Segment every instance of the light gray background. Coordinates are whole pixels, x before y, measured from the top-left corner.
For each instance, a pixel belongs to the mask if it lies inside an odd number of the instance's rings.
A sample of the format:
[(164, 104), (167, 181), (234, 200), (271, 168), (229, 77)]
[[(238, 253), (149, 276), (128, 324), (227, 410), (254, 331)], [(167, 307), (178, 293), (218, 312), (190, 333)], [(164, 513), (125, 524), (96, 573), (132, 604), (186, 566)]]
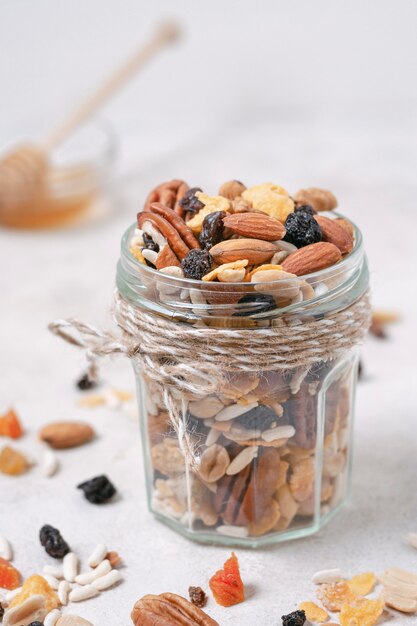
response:
[[(417, 529), (415, 483), (417, 465), (415, 435), (416, 381), (416, 196), (417, 4), (412, 0), (337, 1), (143, 2), (107, 0), (10, 0), (0, 3), (0, 140), (4, 142), (24, 133), (39, 134), (145, 37), (159, 15), (179, 16), (187, 33), (182, 45), (160, 56), (103, 112), (119, 136), (120, 156), (112, 187), (115, 209), (112, 218), (87, 228), (44, 233), (0, 231), (1, 346), (0, 355), (0, 409), (15, 405), (29, 431), (18, 447), (37, 456), (42, 451), (35, 434), (39, 426), (52, 419), (81, 418), (93, 423), (100, 437), (87, 448), (62, 453), (62, 473), (48, 482), (36, 468), (23, 478), (0, 477), (0, 530), (15, 544), (16, 564), (26, 576), (39, 570), (45, 561), (37, 541), (37, 531), (44, 522), (57, 525), (84, 559), (94, 543), (102, 539), (126, 558), (125, 581), (121, 586), (75, 609), (97, 626), (128, 625), (131, 606), (140, 595), (168, 590), (184, 594), (189, 584), (202, 584), (226, 560), (226, 549), (193, 546), (152, 520), (146, 510), (139, 438), (135, 421), (123, 414), (102, 409), (92, 412), (76, 408), (77, 393), (71, 383), (83, 366), (82, 356), (49, 335), (45, 328), (50, 319), (73, 315), (107, 327), (120, 235), (133, 218), (149, 188), (166, 178), (181, 177), (214, 193), (222, 181), (235, 176), (249, 184), (270, 179), (294, 191), (300, 186), (323, 185), (336, 191), (342, 210), (362, 226), (371, 266), (375, 305), (401, 310), (403, 318), (386, 343), (370, 340), (364, 350), (366, 380), (359, 388), (353, 499), (343, 514), (314, 538), (259, 552), (238, 551), (249, 597), (245, 604), (226, 610), (209, 603), (209, 612), (223, 625), (278, 624), (280, 615), (295, 608), (298, 602), (314, 596), (309, 576), (319, 568), (340, 566), (349, 574), (397, 565), (417, 570), (417, 554), (403, 543), (404, 532)], [(119, 489), (121, 499), (106, 508), (97, 508), (83, 501), (73, 485), (99, 472), (107, 472)], [(133, 378), (128, 364), (117, 361), (103, 370), (110, 383), (133, 390)], [(391, 623), (408, 625), (416, 620), (397, 615)]]

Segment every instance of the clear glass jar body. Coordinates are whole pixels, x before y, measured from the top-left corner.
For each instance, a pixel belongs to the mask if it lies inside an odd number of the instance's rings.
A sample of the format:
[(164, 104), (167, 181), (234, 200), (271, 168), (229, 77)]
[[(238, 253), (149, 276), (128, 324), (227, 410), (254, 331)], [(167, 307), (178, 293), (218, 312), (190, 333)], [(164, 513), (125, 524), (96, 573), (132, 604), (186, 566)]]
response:
[[(357, 349), (352, 348), (327, 361), (315, 360), (306, 366), (292, 367), (283, 363), (281, 367), (225, 372), (218, 389), (209, 394), (174, 391), (182, 405), (183, 425), (193, 442), (196, 465), (187, 463), (164, 404), (163, 391), (135, 365), (149, 507), (156, 517), (187, 537), (202, 542), (256, 547), (314, 533), (338, 511), (348, 497), (351, 471), (353, 412), (358, 360)], [(122, 297), (138, 308), (191, 327), (251, 328), (255, 334), (258, 328), (273, 327), (281, 318), (298, 320), (320, 319), (332, 313), (346, 309), (363, 295), (368, 285), (368, 272), (360, 235), (357, 230), (355, 250), (335, 267), (286, 283), (262, 285), (261, 293), (272, 295), (277, 306), (264, 311), (253, 294), (259, 293), (252, 284), (211, 284), (165, 276), (138, 263), (129, 253), (128, 242), (132, 233), (131, 228), (122, 240), (122, 254), (118, 269), (117, 287)]]

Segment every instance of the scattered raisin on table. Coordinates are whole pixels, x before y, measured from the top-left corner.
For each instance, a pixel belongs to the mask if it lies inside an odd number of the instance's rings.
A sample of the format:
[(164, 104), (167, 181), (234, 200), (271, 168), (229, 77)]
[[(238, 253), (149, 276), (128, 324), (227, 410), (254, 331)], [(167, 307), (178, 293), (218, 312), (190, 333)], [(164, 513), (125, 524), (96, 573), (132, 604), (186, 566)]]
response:
[(153, 241), (153, 240), (147, 233), (143, 232), (144, 249), (153, 250), (151, 251), (159, 252), (159, 245)]
[(60, 534), (59, 530), (49, 525), (44, 525), (41, 529), (39, 535), (41, 545), (45, 548), (45, 550), (51, 557), (59, 559), (64, 557), (70, 550), (69, 546)]
[(276, 303), (272, 295), (266, 294), (261, 294), (252, 293), (244, 295), (239, 301), (238, 304), (243, 304), (254, 305), (239, 311), (233, 314), (233, 316), (238, 316), (240, 317), (255, 314), (267, 312), (276, 309), (277, 307)]
[(321, 228), (312, 215), (303, 211), (297, 211), (288, 215), (285, 222), (286, 233), (284, 240), (289, 242), (300, 248), (321, 241), (322, 237)]
[(184, 195), (179, 202), (179, 204), (184, 211), (191, 217), (203, 208), (204, 204), (195, 196), (196, 192), (202, 192), (202, 189), (198, 187), (193, 187), (188, 190)]
[(114, 486), (105, 475), (100, 475), (77, 485), (77, 488), (82, 490), (87, 500), (92, 503), (97, 504), (103, 504), (115, 495), (116, 491)]
[(210, 254), (207, 250), (192, 249), (182, 261), (181, 265), (184, 272), (185, 277), (188, 278), (199, 280), (211, 270), (213, 260)]
[(189, 590), (189, 594), (190, 600), (196, 607), (202, 608), (206, 605), (207, 601), (207, 597), (205, 591), (200, 587), (196, 587), (190, 586), (188, 592)]
[(91, 389), (95, 388), (98, 384), (96, 380), (93, 380), (89, 378), (88, 373), (84, 373), (79, 379), (76, 384), (78, 388), (82, 391), (90, 390)]
[(44, 626), (44, 624), (38, 621), (34, 621), (36, 622), (32, 622), (27, 626)]
[(264, 431), (276, 425), (279, 419), (273, 409), (265, 405), (260, 405), (239, 416), (234, 419), (234, 423), (237, 423), (250, 430), (252, 429)]
[(305, 611), (301, 610), (297, 610), (287, 615), (282, 616), (282, 626), (304, 626), (306, 620), (306, 616)]
[(223, 211), (216, 211), (209, 214), (203, 219), (202, 230), (200, 237), (200, 243), (203, 249), (209, 249), (221, 241), (223, 237), (224, 226), (223, 219), (227, 214)]
[(317, 212), (312, 206), (308, 205), (300, 205), (295, 208), (295, 212), (302, 212), (310, 214), (308, 215), (313, 215), (317, 214)]

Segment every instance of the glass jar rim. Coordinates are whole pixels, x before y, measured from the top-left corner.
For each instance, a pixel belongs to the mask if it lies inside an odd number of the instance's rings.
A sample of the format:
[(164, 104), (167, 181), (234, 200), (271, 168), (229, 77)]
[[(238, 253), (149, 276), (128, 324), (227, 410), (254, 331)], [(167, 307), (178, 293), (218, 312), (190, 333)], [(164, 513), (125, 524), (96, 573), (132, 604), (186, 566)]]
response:
[[(118, 264), (117, 287), (120, 294), (135, 306), (178, 322), (195, 322), (200, 319), (213, 325), (238, 327), (240, 320), (251, 318), (251, 326), (273, 324), (274, 318), (296, 314), (313, 313), (317, 315), (325, 315), (330, 311), (342, 310), (362, 296), (368, 286), (369, 277), (361, 232), (354, 224), (355, 242), (353, 250), (337, 264), (314, 273), (266, 282), (255, 282), (227, 283), (180, 278), (149, 267), (136, 259), (130, 251), (129, 244), (136, 227), (133, 223), (124, 234), (121, 243), (121, 256)], [(332, 212), (338, 217), (343, 217), (338, 213)]]
[[(169, 278), (173, 285), (176, 284), (179, 288), (192, 286), (199, 287), (203, 284), (208, 285), (203, 281), (189, 278), (172, 276), (142, 263), (134, 257), (129, 248), (129, 242), (137, 226), (134, 222), (125, 232), (121, 241), (121, 255), (124, 256), (127, 254), (133, 266), (137, 268), (138, 274), (142, 272), (150, 277), (161, 279), (161, 274), (165, 277)], [(351, 252), (345, 256), (336, 264), (321, 270), (297, 277), (300, 279), (307, 279), (313, 282), (318, 278), (319, 282), (330, 275), (334, 278), (336, 267), (342, 273), (347, 267), (360, 261), (364, 254), (362, 233), (355, 223), (349, 220), (352, 225), (354, 232), (354, 246)], [(241, 282), (229, 283), (225, 282), (224, 285), (243, 286), (248, 286), (248, 282)], [(332, 210), (332, 214), (340, 218), (346, 218), (341, 214)], [(283, 281), (272, 281), (268, 282), (262, 281), (262, 284), (272, 284)], [(251, 281), (251, 285), (260, 284), (259, 281)]]

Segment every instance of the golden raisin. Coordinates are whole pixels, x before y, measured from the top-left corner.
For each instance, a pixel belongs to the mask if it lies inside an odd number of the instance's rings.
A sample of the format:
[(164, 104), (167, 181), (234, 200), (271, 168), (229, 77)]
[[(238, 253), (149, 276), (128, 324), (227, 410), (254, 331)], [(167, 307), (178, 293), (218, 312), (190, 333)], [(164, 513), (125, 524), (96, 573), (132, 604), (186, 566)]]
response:
[(322, 584), (317, 591), (317, 596), (328, 611), (335, 612), (340, 611), (343, 605), (347, 603), (352, 602), (357, 598), (356, 594), (351, 591), (346, 581), (339, 581), (332, 583)]
[(14, 598), (10, 604), (10, 607), (20, 606), (24, 602), (30, 597), (34, 595), (41, 595), (45, 597), (45, 607), (48, 612), (58, 607), (60, 603), (57, 595), (42, 576), (38, 575), (33, 575), (24, 582), (21, 592)]
[(299, 608), (304, 611), (308, 620), (313, 622), (320, 623), (324, 623), (328, 621), (329, 617), (328, 613), (323, 609), (313, 602), (307, 601), (301, 603)]
[(375, 575), (371, 572), (361, 574), (357, 575), (348, 580), (347, 583), (352, 592), (360, 596), (365, 596), (372, 592), (374, 588), (376, 583), (376, 579)]
[(28, 469), (29, 466), (27, 461), (23, 454), (22, 454), (10, 446), (6, 446), (1, 450), (0, 455), (0, 472), (9, 475), (19, 475), (25, 473)]
[(364, 598), (360, 598), (350, 604), (343, 604), (340, 616), (340, 622), (341, 626), (374, 626), (383, 612), (385, 604), (383, 600), (371, 600)]

